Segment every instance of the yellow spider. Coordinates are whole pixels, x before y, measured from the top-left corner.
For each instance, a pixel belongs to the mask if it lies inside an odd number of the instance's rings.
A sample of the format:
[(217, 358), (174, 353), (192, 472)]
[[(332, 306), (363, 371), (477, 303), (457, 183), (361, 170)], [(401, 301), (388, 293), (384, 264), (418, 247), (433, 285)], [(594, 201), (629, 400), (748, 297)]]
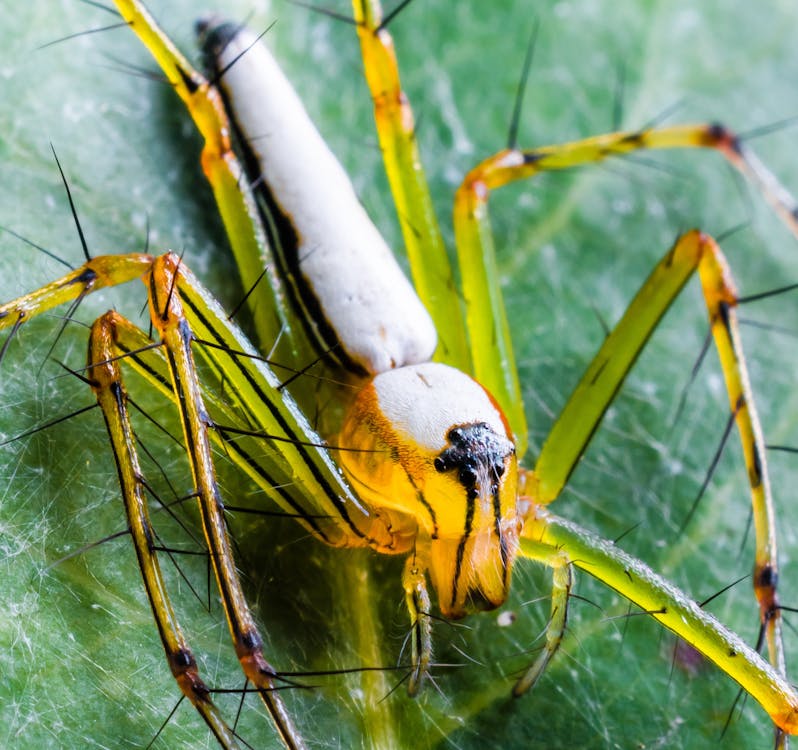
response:
[[(42, 567), (70, 550), (123, 527), (112, 476), (106, 482), (111, 459), (101, 431), (88, 437), (86, 424), (98, 415), (82, 417), (72, 437), (58, 438), (59, 446), (80, 441), (86, 453), (66, 453), (59, 447), (51, 460), (35, 453), (53, 445), (55, 429), (26, 443), (17, 443), (7, 468), (8, 487), (3, 503), (3, 533), (8, 538), (7, 674), (13, 674), (9, 701), (4, 701), (4, 711), (9, 711), (9, 742), (41, 746), (47, 730), (43, 725), (30, 729), (30, 716), (56, 715), (67, 724), (72, 745), (88, 739), (101, 744), (114, 744), (110, 737), (123, 737), (133, 745), (145, 744), (154, 732), (141, 731), (139, 713), (155, 700), (154, 711), (162, 716), (169, 702), (163, 696), (175, 693), (157, 651), (150, 661), (145, 650), (154, 639), (147, 603), (139, 592), (136, 568), (119, 570), (123, 556), (133, 562), (129, 542), (117, 540), (52, 568), (41, 577)], [(283, 691), (289, 711), (302, 719), (299, 722), (309, 744), (350, 746), (356, 733), (371, 732), (371, 743), (391, 747), (391, 741), (435, 744), (448, 735), (459, 745), (479, 740), (480, 735), (495, 737), (499, 742), (546, 737), (545, 746), (601, 744), (606, 733), (624, 746), (633, 743), (653, 743), (665, 739), (692, 700), (683, 697), (674, 705), (667, 698), (640, 696), (644, 685), (648, 689), (655, 676), (668, 675), (667, 647), (630, 652), (636, 629), (648, 644), (659, 642), (658, 631), (646, 618), (630, 623), (628, 640), (617, 646), (611, 636), (625, 629), (622, 623), (608, 623), (579, 602), (571, 604), (588, 610), (576, 617), (593, 624), (581, 629), (573, 616), (570, 627), (578, 638), (565, 643), (578, 663), (569, 665), (567, 657), (560, 653), (531, 698), (507, 705), (511, 682), (506, 675), (520, 671), (534, 656), (518, 653), (531, 648), (538, 633), (548, 623), (548, 602), (524, 607), (523, 603), (548, 593), (547, 576), (532, 578), (526, 565), (517, 565), (512, 597), (497, 618), (486, 615), (465, 621), (475, 630), (464, 633), (438, 625), (436, 661), (455, 661), (468, 665), (451, 677), (443, 668), (433, 669), (441, 695), (428, 688), (416, 703), (398, 694), (380, 702), (391, 685), (399, 681), (401, 672), (332, 677), (323, 680), (326, 687), (304, 694), (302, 690)], [(591, 196), (600, 189), (597, 176), (569, 182), (549, 180), (557, 192), (552, 198), (535, 188), (538, 204), (522, 222), (519, 217), (525, 198), (520, 197), (505, 221), (513, 223), (500, 243), (520, 246), (526, 251), (502, 263), (504, 274), (522, 276), (517, 297), (511, 297), (511, 324), (521, 318), (529, 343), (522, 342), (522, 382), (536, 407), (532, 424), (532, 454), (537, 454), (554, 414), (556, 415), (602, 337), (601, 325), (591, 307), (614, 323), (645, 274), (666, 248), (665, 232), (695, 222), (712, 229), (724, 228), (746, 214), (740, 203), (712, 195), (706, 201), (719, 204), (714, 215), (685, 199), (680, 183), (667, 198), (675, 205), (676, 220), (660, 224), (642, 243), (627, 241), (636, 230), (616, 226), (618, 212), (635, 211), (634, 199), (615, 211)], [(634, 530), (622, 543), (652, 563), (653, 548), (663, 543), (672, 544), (671, 561), (666, 556), (666, 568), (675, 558), (698, 558), (699, 566), (687, 588), (698, 598), (706, 597), (734, 577), (730, 570), (744, 574), (750, 564), (750, 553), (739, 562), (733, 556), (723, 563), (717, 547), (738, 544), (745, 524), (745, 492), (741, 471), (732, 471), (721, 487), (735, 489), (734, 497), (717, 499), (728, 493), (713, 491), (684, 536), (677, 534), (725, 422), (722, 389), (715, 410), (703, 406), (699, 415), (694, 404), (710, 398), (706, 393), (692, 394), (687, 413), (687, 428), (678, 425), (686, 452), (672, 455), (657, 442), (669, 438), (666, 424), (650, 425), (652, 406), (628, 403), (652, 398), (671, 417), (678, 399), (678, 387), (668, 390), (666, 396), (660, 396), (661, 384), (678, 377), (684, 383), (693, 353), (700, 347), (700, 334), (691, 334), (693, 346), (680, 362), (671, 361), (672, 346), (657, 344), (660, 362), (647, 363), (651, 374), (635, 375), (614, 410), (618, 413), (625, 404), (632, 412), (636, 406), (644, 415), (628, 418), (613, 412), (609, 435), (594, 456), (594, 446), (575, 475), (572, 491), (586, 498), (582, 505), (567, 513), (582, 525), (601, 529), (609, 538), (623, 533), (643, 517), (642, 530)], [(399, 606), (401, 563), (357, 552), (329, 551), (294, 529), (290, 520), (255, 522), (257, 531), (267, 535), (250, 540), (241, 557), (253, 565), (257, 576), (274, 576), (284, 588), (256, 582), (251, 586), (252, 598), (263, 604), (264, 631), (270, 639), (265, 650), (268, 657), (282, 671), (386, 665), (397, 657), (402, 633), (407, 629)], [(13, 343), (15, 359), (25, 361), (9, 375), (4, 369), (4, 389), (17, 382), (19, 390), (4, 401), (9, 426), (3, 430), (9, 437), (71, 409), (63, 382), (51, 383), (44, 375), (40, 380), (56, 393), (56, 404), (33, 412), (39, 396), (32, 375), (48, 352), (47, 324), (23, 331), (23, 346)], [(40, 155), (44, 151), (36, 140), (36, 132), (48, 134), (60, 146), (52, 124), (40, 116), (25, 137), (36, 143), (36, 156), (23, 147), (21, 131), (6, 127), (10, 142), (16, 144), (12, 169), (23, 169), (28, 159), (39, 165), (25, 175), (39, 211), (26, 208), (33, 217), (20, 222), (13, 212), (3, 224), (63, 253), (64, 237), (71, 237), (65, 210), (59, 213), (58, 237), (42, 238), (38, 219), (48, 208), (48, 191), (55, 200), (62, 200), (50, 179), (53, 164)], [(60, 106), (63, 120), (79, 122), (78, 131), (90, 122), (102, 135), (117, 116), (132, 118), (135, 123), (148, 120), (141, 101), (167, 107), (172, 100), (167, 92), (161, 97), (146, 88), (131, 99), (128, 108), (97, 101), (82, 92), (73, 108), (66, 99)], [(763, 281), (759, 287), (752, 280), (763, 263), (775, 264), (783, 244), (790, 243), (778, 234), (779, 240), (757, 247), (757, 262), (734, 264), (747, 293), (783, 283), (791, 265), (785, 260), (780, 270), (762, 274)], [(587, 232), (562, 241), (554, 231), (572, 209), (572, 203), (587, 195), (588, 212), (599, 213), (610, 227), (601, 242)], [(102, 193), (112, 178), (103, 172), (114, 171), (101, 146), (92, 148), (92, 165), (80, 173), (69, 155), (69, 172), (79, 191), (79, 209), (85, 194)], [(466, 169), (477, 160), (470, 154), (465, 154), (455, 96), (440, 87), (423, 111), (442, 118), (455, 139), (455, 155)], [(207, 196), (204, 209), (193, 215), (181, 214), (185, 229), (172, 225), (168, 242), (187, 247), (187, 264), (198, 267), (191, 253), (194, 237), (187, 235), (208, 219), (203, 215), (210, 211)], [(119, 222), (128, 227), (137, 224), (143, 236), (145, 209), (135, 208), (137, 186), (127, 186), (125, 197), (115, 196), (107, 205), (125, 215)], [(689, 480), (674, 483), (661, 468), (652, 480), (644, 468), (641, 475), (630, 472), (644, 461), (652, 461), (652, 453), (664, 454), (671, 472), (678, 475), (677, 459), (689, 464)], [(725, 707), (733, 691), (715, 671), (699, 676), (685, 688), (685, 678), (675, 677), (671, 691), (691, 690), (703, 693), (707, 681), (718, 685)], [(115, 227), (116, 219), (105, 215), (100, 223), (110, 233), (101, 248), (92, 243), (94, 252), (102, 252), (109, 241), (117, 250), (137, 250), (129, 230)], [(561, 256), (569, 252), (568, 242), (590, 245), (594, 272), (578, 275)], [(733, 621), (747, 628), (750, 641), (757, 617), (750, 606), (750, 592), (729, 601), (723, 619), (741, 608), (748, 614)], [(159, 228), (153, 243), (163, 240), (168, 223), (157, 218), (160, 196), (178, 189), (166, 179), (155, 196), (145, 189), (141, 201), (156, 207), (151, 224)], [(610, 180), (612, 195), (629, 195), (656, 214), (666, 198), (643, 198), (635, 184), (631, 189), (623, 181)], [(11, 278), (5, 299), (19, 293), (21, 285), (32, 289), (39, 282), (31, 277), (29, 260)], [(217, 678), (215, 667), (201, 669), (209, 684), (234, 689), (243, 679), (231, 671), (220, 672)], [(45, 460), (67, 467), (78, 483), (65, 489), (61, 474), (43, 477), (36, 469)], [(68, 95), (40, 76), (37, 99), (52, 105)], [(602, 268), (614, 269), (621, 262), (637, 269), (634, 279), (625, 288), (611, 271), (599, 277)], [(770, 388), (786, 383), (791, 369), (780, 362), (763, 382)], [(335, 34), (336, 47), (347, 39), (345, 31), (312, 19), (317, 34)], [(196, 653), (221, 637), (218, 631), (188, 637)], [(562, 358), (566, 335), (584, 339), (577, 363), (574, 354)], [(172, 165), (148, 149), (139, 159), (154, 162), (155, 172), (162, 174)], [(349, 149), (364, 150), (366, 126), (351, 125), (359, 137), (348, 136)], [(590, 597), (602, 597), (605, 608), (621, 613), (625, 611), (599, 588), (590, 588)], [(608, 704), (624, 703), (616, 723), (611, 729), (604, 724)], [(646, 192), (661, 179), (632, 170), (633, 179), (642, 180)], [(616, 59), (605, 65), (603, 101), (609, 111), (611, 99), (606, 84)], [(176, 204), (188, 211), (186, 193), (205, 191), (198, 185), (189, 190), (182, 186)], [(686, 323), (670, 324), (675, 342), (688, 337)], [(252, 538), (256, 532), (246, 527), (246, 517), (233, 522), (233, 530)], [(135, 139), (120, 148), (120, 160), (136, 154)], [(780, 339), (772, 336), (763, 350), (769, 362)], [(89, 403), (85, 390), (70, 391), (77, 406)], [(518, 224), (533, 224), (531, 239), (520, 239)], [(119, 621), (137, 618), (128, 633), (117, 633)], [(180, 609), (181, 622), (193, 624), (198, 613)], [(648, 717), (652, 704), (665, 704), (658, 721)], [(20, 571), (20, 560), (31, 560), (35, 577)], [(43, 349), (33, 350), (34, 330), (46, 339)], [(570, 321), (563, 312), (550, 309), (583, 307)], [(709, 549), (693, 550), (692, 545), (706, 535), (709, 538)], [(622, 495), (611, 515), (604, 497)], [(577, 130), (564, 137), (558, 132), (543, 141), (564, 140), (582, 134)], [(780, 402), (780, 418), (789, 426), (789, 405)], [(366, 626), (375, 626), (399, 637), (375, 636)], [(486, 115), (481, 98), (474, 101), (475, 118)], [(165, 462), (172, 447), (159, 444), (156, 450)], [(99, 688), (89, 699), (81, 685), (94, 683)], [(570, 263), (577, 268), (585, 262), (584, 248)], [(610, 483), (607, 473), (626, 475), (619, 485)], [(422, 27), (433, 30), (443, 24), (415, 19)], [(40, 552), (35, 533), (52, 541)], [(340, 706), (348, 707), (353, 720), (339, 719)], [(595, 657), (583, 641), (587, 637), (597, 641)], [(192, 157), (183, 145), (175, 151), (188, 163)], [(297, 684), (315, 684), (317, 677), (296, 677)], [(492, 109), (506, 108), (511, 95), (503, 96)], [(423, 59), (436, 59), (434, 39)], [(46, 606), (48, 613), (36, 624), (36, 609)], [(788, 440), (787, 428), (780, 423), (774, 432)], [(204, 730), (188, 723), (187, 738)], [(719, 723), (707, 730), (707, 738), (717, 737)], [(496, 67), (502, 67), (505, 51), (496, 52)], [(247, 700), (248, 713), (256, 713), (254, 697)], [(366, 199), (370, 182), (357, 183)], [(111, 719), (105, 713), (121, 703), (121, 709)], [(480, 68), (490, 67), (491, 55), (480, 60)], [(447, 159), (431, 168), (443, 174)], [(333, 98), (346, 101), (348, 94), (337, 90)], [(645, 528), (665, 518), (665, 528)], [(727, 528), (719, 528), (710, 519), (722, 519)], [(691, 16), (678, 18), (688, 29)], [(555, 510), (565, 513), (566, 497)], [(479, 146), (487, 150), (499, 144), (488, 142)], [(59, 670), (63, 651), (70, 657)], [(703, 426), (715, 415), (715, 428)], [(89, 672), (81, 681), (79, 674), (89, 664)], [(96, 612), (98, 619), (87, 626), (84, 624)], [(150, 695), (148, 682), (159, 680)], [(610, 283), (617, 298), (608, 299)], [(767, 723), (756, 713), (755, 720), (761, 726)], [(77, 534), (69, 527), (74, 523), (82, 528)], [(180, 740), (162, 739), (171, 747)], [(615, 679), (601, 677), (605, 668)], [(699, 707), (690, 707), (703, 721)], [(37, 181), (47, 179), (47, 191)], [(27, 21), (25, 26), (35, 27), (35, 19)], [(226, 498), (231, 488), (223, 481)], [(52, 268), (46, 269), (46, 278), (53, 276)], [(772, 307), (781, 312), (787, 303)], [(563, 364), (548, 364), (547, 357)], [(546, 218), (536, 222), (538, 211)], [(47, 651), (57, 651), (53, 661)], [(552, 346), (544, 355), (543, 344)], [(710, 156), (692, 161), (711, 161)], [(16, 255), (21, 245), (12, 244)], [(731, 731), (743, 732), (738, 724)], [(638, 659), (648, 663), (638, 668)], [(363, 700), (357, 691), (367, 691)], [(474, 85), (464, 87), (473, 94)]]

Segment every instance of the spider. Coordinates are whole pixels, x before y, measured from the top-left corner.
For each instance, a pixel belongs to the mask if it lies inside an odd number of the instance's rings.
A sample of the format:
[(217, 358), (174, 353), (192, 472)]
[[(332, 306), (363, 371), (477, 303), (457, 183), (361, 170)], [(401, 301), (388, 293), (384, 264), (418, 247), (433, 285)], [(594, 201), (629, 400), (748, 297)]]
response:
[[(478, 629), (472, 640), (469, 636), (468, 642), (470, 650), (474, 648), (474, 643), (480, 643), (480, 634), (484, 634), (488, 638), (491, 632), (491, 628), (495, 628), (495, 625), (491, 619), (491, 627), (488, 627), (481, 622), (475, 625)], [(328, 565), (336, 564), (335, 561), (345, 559), (349, 560), (353, 557), (345, 553), (340, 553), (336, 552), (336, 555), (326, 558)], [(599, 693), (593, 693), (592, 703), (588, 694), (587, 699), (580, 704), (581, 705), (588, 708), (592, 706), (594, 710), (598, 710), (598, 706), (597, 702)], [(585, 695), (585, 686), (581, 684), (584, 680), (584, 675), (582, 675), (574, 680), (574, 686), (577, 696), (581, 690), (582, 695)], [(647, 263), (649, 266), (653, 261), (653, 257), (663, 251), (667, 244), (664, 240), (662, 243), (658, 244), (654, 251), (654, 255), (648, 257)], [(148, 613), (146, 609), (146, 605), (139, 600), (138, 605), (140, 608), (142, 622), (148, 619)], [(597, 327), (594, 331), (592, 335), (594, 341), (588, 349), (594, 348), (598, 344), (594, 343), (600, 338), (601, 334), (600, 327)], [(90, 508), (87, 510), (87, 514), (90, 511), (92, 519), (96, 520), (98, 509), (97, 508), (98, 503), (93, 501)], [(528, 647), (528, 637), (525, 642), (524, 637), (512, 636), (512, 640), (518, 643), (519, 647)], [(626, 520), (618, 526), (611, 527), (615, 532), (620, 533), (629, 525), (632, 525)], [(91, 562), (93, 563), (84, 570), (84, 575), (86, 569), (90, 570), (92, 575), (97, 575), (95, 571), (95, 566), (99, 563)], [(649, 627), (647, 636), (650, 638), (655, 638), (656, 629), (653, 627)], [(613, 236), (612, 240), (608, 239), (604, 246), (608, 247), (612, 247), (617, 238)], [(363, 564), (363, 557), (357, 557), (353, 567), (358, 568), (356, 567)], [(587, 315), (583, 321), (582, 321), (587, 328), (591, 323), (591, 316)], [(546, 430), (542, 427), (536, 427), (536, 433), (541, 436), (545, 434)], [(542, 617), (540, 624), (545, 623), (546, 614), (546, 610), (544, 606), (541, 610)], [(123, 246), (129, 247), (130, 238), (126, 236), (124, 246), (121, 239), (120, 238), (119, 245)], [(26, 361), (28, 361), (28, 368), (34, 366), (32, 363), (36, 361), (34, 355), (29, 355), (32, 357)], [(544, 591), (544, 589), (540, 588), (540, 583), (536, 587), (530, 584), (529, 586), (530, 590)], [(535, 708), (531, 706), (527, 710), (519, 709), (524, 713), (535, 713)], [(627, 291), (626, 298), (628, 299), (629, 293), (634, 292), (634, 285), (631, 285)], [(386, 606), (395, 606), (395, 602), (389, 598)], [(114, 670), (118, 669), (119, 666), (116, 661), (112, 661)], [(602, 489), (598, 496), (603, 498), (606, 490)], [(133, 691), (137, 696), (139, 700), (141, 697), (138, 692), (138, 687)], [(575, 377), (578, 377), (578, 373), (579, 367), (574, 366), (575, 373)], [(628, 714), (628, 708), (627, 708), (625, 721), (628, 723), (629, 719)], [(619, 302), (618, 310), (622, 309), (622, 305), (626, 303)], [(113, 679), (118, 680), (118, 675), (115, 671)], [(83, 476), (84, 481), (86, 479), (85, 472), (80, 472)], [(397, 579), (398, 578), (394, 575), (393, 579), (394, 585)], [(310, 595), (313, 591), (309, 589), (308, 598), (311, 598)], [(585, 361), (589, 358), (589, 354), (585, 354)], [(639, 274), (636, 283), (639, 283), (639, 278), (643, 278)], [(520, 710), (514, 707), (514, 714)], [(562, 672), (568, 671), (561, 667), (560, 672)], [(665, 666), (660, 666), (660, 670), (665, 670)], [(507, 686), (506, 681), (503, 688), (506, 691)], [(99, 447), (95, 445), (95, 450), (100, 451)], [(106, 494), (111, 495), (111, 491), (109, 489)], [(83, 718), (83, 723), (87, 722), (87, 718)], [(50, 682), (51, 690), (55, 687)], [(614, 186), (617, 192), (618, 187), (617, 184)], [(6, 222), (14, 226), (14, 222)], [(89, 536), (90, 539), (97, 534), (94, 534)], [(74, 587), (72, 595), (76, 595)], [(577, 651), (577, 659), (581, 658)], [(344, 664), (352, 662), (344, 660)], [(152, 224), (156, 225), (156, 221), (154, 219)], [(151, 626), (147, 623), (148, 631)], [(19, 291), (18, 287), (15, 287), (15, 291)], [(567, 680), (567, 675), (560, 675), (566, 678)], [(744, 516), (744, 512), (742, 512), (740, 516)], [(97, 658), (94, 654), (91, 658)], [(523, 578), (521, 584), (522, 586), (524, 583)], [(642, 543), (645, 550), (645, 543)], [(646, 264), (642, 264), (641, 267), (642, 268)], [(672, 525), (676, 526), (676, 521)], [(110, 528), (115, 528), (112, 524)], [(296, 660), (301, 663), (301, 659)], [(628, 726), (626, 731), (630, 731)], [(631, 459), (626, 459), (627, 461), (631, 461)], [(655, 244), (653, 240), (651, 244)], [(114, 511), (118, 514), (118, 510)], [(692, 532), (692, 529), (687, 530)], [(627, 487), (627, 494), (628, 492), (628, 485)], [(110, 505), (112, 503), (105, 503)], [(428, 698), (425, 700), (432, 700)], [(26, 345), (29, 343), (27, 340)], [(531, 593), (529, 596), (533, 596)], [(432, 710), (428, 708), (427, 710)]]

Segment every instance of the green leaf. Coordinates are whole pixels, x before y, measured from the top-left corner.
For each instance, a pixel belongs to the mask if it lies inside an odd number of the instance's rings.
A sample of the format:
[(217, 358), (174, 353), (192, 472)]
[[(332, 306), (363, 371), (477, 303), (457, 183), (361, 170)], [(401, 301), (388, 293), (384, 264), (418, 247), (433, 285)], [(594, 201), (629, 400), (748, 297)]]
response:
[[(671, 121), (720, 120), (744, 132), (798, 114), (797, 6), (788, 2), (705, 8), (685, 0), (657, 3), (599, 1), (578, 3), (413, 3), (392, 23), (406, 88), (417, 113), (422, 152), (447, 237), (453, 192), (467, 168), (504, 144), (525, 46), (535, 18), (542, 23), (519, 138), (523, 146), (568, 140), (612, 129), (620, 69), (624, 70), (623, 125), (641, 127), (682, 101)], [(625, 602), (581, 574), (577, 599), (572, 600), (566, 644), (532, 695), (511, 700), (512, 676), (527, 663), (548, 616), (548, 571), (519, 564), (510, 601), (499, 612), (436, 625), (436, 659), (462, 666), (436, 669), (436, 682), (414, 701), (400, 688), (386, 697), (375, 685), (394, 686), (401, 676), (297, 678), (319, 689), (285, 692), (311, 747), (379, 747), (702, 748), (716, 745), (737, 689), (720, 671), (679, 650), (673, 667), (674, 640), (646, 616), (624, 619)], [(114, 468), (98, 411), (0, 447), (0, 745), (18, 748), (146, 747), (180, 696), (163, 658), (130, 543), (122, 537), (58, 563), (62, 557), (125, 528)], [(0, 223), (78, 265), (82, 254), (50, 148), (51, 141), (67, 172), (92, 253), (141, 250), (149, 223), (151, 249), (185, 251), (186, 261), (230, 307), (240, 295), (211, 197), (198, 164), (200, 143), (169, 88), (126, 69), (155, 66), (124, 27), (38, 48), (63, 36), (113, 23), (113, 17), (89, 5), (32, 0), (4, 19), (0, 35), (3, 106), (0, 115)], [(798, 280), (797, 244), (752, 190), (743, 190), (716, 154), (657, 154), (547, 178), (497, 194), (490, 207), (530, 423), (532, 456), (600, 342), (676, 234), (695, 225), (715, 234), (747, 224), (723, 243), (744, 295)], [(726, 395), (711, 351), (675, 425), (676, 408), (707, 328), (697, 284), (692, 284), (651, 341), (555, 510), (611, 539), (624, 535), (622, 546), (702, 600), (751, 570), (753, 541), (745, 532), (749, 505), (740, 449), (731, 441), (697, 515), (684, 534), (677, 532), (700, 486), (727, 421)], [(268, 637), (268, 657), (282, 671), (392, 665), (398, 661), (407, 627), (400, 581), (402, 561), (362, 551), (327, 550), (286, 521), (233, 519), (250, 592)], [(352, 28), (303, 8), (259, 3), (249, 23), (260, 29), (279, 19), (268, 37), (388, 240), (399, 247)], [(92, 402), (88, 390), (46, 357), (61, 320), (51, 315), (22, 329), (2, 365), (0, 434), (4, 440)], [(797, 444), (795, 295), (745, 307), (743, 316), (789, 329), (788, 334), (748, 327), (743, 334), (768, 443)], [(215, 597), (209, 615), (172, 570), (172, 592), (207, 681), (229, 689), (243, 685)], [(785, 453), (770, 453), (782, 549), (781, 593), (785, 605), (798, 603), (792, 501), (797, 462)], [(6, 233), (0, 235), (0, 300), (10, 299), (61, 274), (60, 266)], [(744, 582), (709, 605), (722, 620), (754, 643), (759, 622), (749, 584)], [(784, 129), (752, 143), (785, 183), (798, 192), (795, 130)], [(771, 724), (750, 700), (726, 732), (729, 747), (771, 747)], [(155, 747), (215, 746), (199, 719), (182, 704)], [(151, 8), (183, 50), (190, 53), (194, 3), (181, 0)], [(79, 317), (89, 320), (112, 305), (139, 321), (144, 290), (135, 287), (86, 300)], [(241, 733), (256, 748), (277, 745), (261, 707), (247, 698)], [(188, 489), (175, 445), (154, 432), (145, 440), (181, 493)], [(52, 356), (78, 369), (84, 358), (86, 330), (70, 323)], [(223, 490), (230, 501), (253, 489), (222, 465)], [(193, 583), (205, 597), (204, 562), (180, 559)], [(240, 20), (254, 4), (237, 0), (223, 10)], [(234, 716), (238, 697), (222, 695), (219, 702)], [(788, 657), (796, 635), (787, 630)]]

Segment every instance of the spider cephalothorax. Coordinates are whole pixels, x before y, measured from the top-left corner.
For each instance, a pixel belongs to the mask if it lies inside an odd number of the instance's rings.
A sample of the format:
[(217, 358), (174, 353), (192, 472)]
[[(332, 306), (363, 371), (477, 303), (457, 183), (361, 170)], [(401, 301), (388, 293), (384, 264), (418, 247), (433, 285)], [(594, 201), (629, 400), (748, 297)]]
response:
[(372, 506), (389, 515), (393, 529), (403, 529), (420, 557), (426, 561), (442, 612), (448, 617), (460, 617), (470, 609), (489, 609), (500, 605), (505, 599), (518, 544), (520, 521), (517, 512), (517, 465), (514, 446), (504, 415), (485, 389), (468, 376), (446, 365), (428, 363), (392, 370), (377, 376), (361, 391), (349, 411), (341, 434), (341, 463), (361, 496)]

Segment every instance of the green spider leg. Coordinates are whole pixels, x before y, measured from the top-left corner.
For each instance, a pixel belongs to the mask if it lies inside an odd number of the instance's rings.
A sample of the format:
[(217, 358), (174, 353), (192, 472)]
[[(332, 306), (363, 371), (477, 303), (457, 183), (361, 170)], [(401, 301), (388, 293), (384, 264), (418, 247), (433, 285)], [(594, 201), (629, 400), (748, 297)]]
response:
[(353, 0), (354, 19), (360, 45), (365, 77), (373, 102), (376, 128), (381, 151), (416, 290), (433, 318), (438, 332), (439, 342), (435, 358), (467, 372), (471, 371), (471, 357), (458, 304), (452, 305), (452, 299), (457, 297), (457, 289), (433, 207), (416, 140), (414, 118), (410, 104), (401, 86), (398, 65), (391, 35), (383, 24), (384, 16), (379, 0)]
[(211, 699), (211, 691), (200, 676), (195, 658), (175, 614), (161, 570), (157, 553), (154, 548), (155, 534), (149, 516), (146, 485), (137, 454), (135, 434), (129, 416), (127, 391), (124, 387), (116, 343), (117, 333), (127, 322), (117, 314), (109, 311), (92, 326), (89, 344), (89, 364), (87, 376), (103, 412), (119, 476), (128, 524), (151, 608), (170, 668), (184, 696), (188, 698), (210, 729), (220, 746), (228, 750), (238, 750), (239, 746), (234, 732), (228, 725)]
[[(533, 683), (559, 643), (566, 614), (566, 592), (557, 586), (557, 577), (564, 577), (567, 566), (576, 566), (597, 577), (685, 640), (718, 665), (757, 699), (782, 731), (795, 733), (798, 706), (794, 689), (786, 679), (738, 637), (726, 629), (694, 601), (641, 563), (617, 548), (612, 541), (603, 540), (539, 506), (528, 519), (521, 545), (521, 555), (553, 567), (555, 578), (555, 593), (551, 606), (558, 616), (551, 618), (545, 647), (538, 662), (522, 677), (521, 688)], [(785, 737), (778, 731), (777, 746), (784, 746)]]
[[(536, 507), (547, 504), (557, 497), (626, 375), (661, 318), (694, 271), (699, 274), (734, 418), (737, 424), (748, 470), (757, 537), (756, 557), (753, 577), (756, 596), (759, 602), (762, 628), (767, 638), (771, 662), (779, 673), (785, 673), (780, 612), (776, 595), (777, 561), (775, 542), (775, 517), (764, 455), (764, 445), (749, 383), (740, 342), (735, 307), (737, 303), (736, 291), (726, 262), (720, 250), (711, 238), (694, 231), (681, 238), (657, 266), (634, 299), (621, 320), (608, 336), (572, 395), (545, 442), (534, 470), (528, 474), (526, 491)], [(699, 646), (699, 650), (709, 655), (725, 671), (734, 664), (727, 654)], [(732, 674), (753, 695), (757, 686)], [(602, 580), (602, 569), (593, 566), (591, 573)], [(768, 710), (778, 724), (783, 712)], [(687, 640), (695, 645), (701, 633), (692, 634)], [(536, 674), (525, 678), (529, 683), (538, 678)], [(652, 610), (668, 609), (665, 604)]]
[[(223, 747), (237, 747), (234, 733), (225, 723), (211, 699), (207, 686), (200, 680), (192, 654), (183, 637), (159, 569), (155, 543), (147, 517), (144, 495), (144, 483), (126, 407), (126, 395), (119, 368), (119, 360), (130, 357), (150, 380), (166, 391), (178, 406), (202, 524), (223, 607), (239, 660), (248, 679), (262, 698), (286, 747), (300, 749), (305, 747), (284, 704), (278, 688), (286, 686), (263, 656), (263, 642), (247, 603), (235, 565), (210, 448), (210, 429), (215, 426), (219, 435), (219, 415), (213, 423), (203, 400), (192, 352), (193, 333), (183, 313), (183, 300), (180, 289), (191, 284), (190, 278), (177, 286), (179, 260), (170, 254), (159, 259), (139, 254), (97, 257), (60, 280), (0, 308), (0, 327), (17, 329), (33, 317), (64, 302), (142, 276), (149, 291), (153, 325), (160, 335), (161, 359), (154, 356), (152, 342), (122, 317), (111, 312), (94, 323), (90, 345), (88, 378), (102, 408), (114, 452), (135, 547), (148, 596), (170, 666), (179, 685)], [(207, 320), (215, 312), (201, 305), (206, 292), (196, 287), (193, 295), (186, 295), (187, 306), (200, 299), (200, 305), (191, 309)], [(294, 444), (297, 438), (274, 432), (269, 438)], [(267, 477), (270, 490), (281, 486), (273, 473)], [(292, 429), (283, 413), (276, 419), (285, 429)], [(300, 429), (305, 437), (310, 429), (303, 423)], [(282, 484), (298, 484), (287, 480), (283, 470)], [(276, 390), (274, 382), (259, 385)], [(234, 387), (236, 373), (228, 372)], [(261, 425), (261, 434), (273, 424)], [(237, 446), (239, 455), (247, 446)], [(295, 458), (298, 466), (308, 464)], [(319, 477), (314, 477), (316, 490)]]

